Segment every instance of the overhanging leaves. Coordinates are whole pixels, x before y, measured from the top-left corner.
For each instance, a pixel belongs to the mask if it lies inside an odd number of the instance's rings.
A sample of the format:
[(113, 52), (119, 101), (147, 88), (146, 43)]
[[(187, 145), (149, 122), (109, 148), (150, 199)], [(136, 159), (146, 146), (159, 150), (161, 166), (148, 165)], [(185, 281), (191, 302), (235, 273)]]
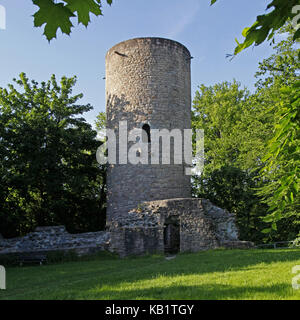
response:
[[(299, 0), (272, 0), (268, 5), (266, 9), (268, 10), (272, 8), (274, 9), (270, 12), (262, 15), (257, 16), (256, 21), (251, 27), (247, 27), (242, 31), (242, 35), (245, 39), (241, 44), (236, 40), (238, 45), (235, 47), (234, 55), (236, 55), (245, 49), (253, 45), (259, 45), (265, 41), (265, 40), (269, 41), (273, 40), (276, 31), (280, 29), (288, 20), (296, 17), (297, 13), (294, 9), (299, 4)], [(295, 31), (293, 39), (295, 41), (300, 38), (300, 28), (295, 26)], [(213, 5), (218, 0), (211, 0), (211, 5)]]
[[(45, 24), (44, 34), (49, 42), (54, 38), (56, 38), (57, 30), (61, 28), (61, 32), (69, 35), (73, 26), (70, 18), (78, 16), (77, 17), (79, 25), (81, 23), (87, 27), (90, 22), (90, 13), (91, 13), (97, 16), (102, 15), (101, 6), (101, 0), (62, 0), (61, 2), (55, 3), (54, 0), (32, 0), (34, 4), (38, 6), (39, 10), (34, 14), (34, 27), (40, 27)], [(112, 0), (105, 0), (110, 5), (112, 4)]]
[(97, 16), (102, 15), (101, 6), (101, 4), (96, 2), (93, 0), (83, 0), (85, 1), (79, 0), (65, 0), (66, 3), (67, 1), (67, 8), (69, 8), (70, 9), (72, 13), (77, 12), (78, 19), (78, 23), (81, 23), (87, 27), (90, 21), (90, 13), (92, 13), (96, 15)]
[(61, 3), (56, 4), (51, 0), (33, 0), (33, 3), (41, 8), (34, 15), (34, 27), (40, 27), (45, 24), (44, 34), (49, 41), (54, 38), (56, 38), (57, 29), (60, 28), (62, 32), (69, 35), (71, 32), (72, 22), (71, 24), (70, 18), (74, 16), (72, 12)]
[[(293, 9), (298, 3), (299, 5), (299, 0), (274, 0), (266, 7), (269, 9), (274, 8), (271, 12), (261, 15), (257, 16), (256, 22), (249, 28), (245, 28), (242, 33), (243, 37), (245, 38), (243, 42), (238, 44), (235, 49), (234, 54), (236, 55), (245, 49), (253, 45), (259, 45), (266, 40), (269, 41), (274, 37), (275, 31), (279, 30), (289, 19), (293, 19), (296, 15), (293, 13)], [(300, 28), (295, 29), (294, 37), (294, 41), (300, 38)]]

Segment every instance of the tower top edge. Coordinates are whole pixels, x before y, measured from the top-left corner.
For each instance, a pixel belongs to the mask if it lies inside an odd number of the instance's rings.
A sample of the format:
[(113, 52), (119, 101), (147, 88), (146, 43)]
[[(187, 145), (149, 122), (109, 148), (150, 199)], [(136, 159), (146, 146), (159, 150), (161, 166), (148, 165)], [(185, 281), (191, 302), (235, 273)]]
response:
[(140, 43), (144, 43), (149, 45), (158, 46), (166, 45), (170, 47), (183, 49), (188, 56), (191, 56), (190, 51), (187, 49), (188, 48), (179, 42), (170, 39), (157, 37), (137, 37), (139, 38), (134, 38), (120, 42), (115, 45), (108, 50), (106, 56), (107, 56), (118, 48), (124, 46), (128, 47), (135, 46)]

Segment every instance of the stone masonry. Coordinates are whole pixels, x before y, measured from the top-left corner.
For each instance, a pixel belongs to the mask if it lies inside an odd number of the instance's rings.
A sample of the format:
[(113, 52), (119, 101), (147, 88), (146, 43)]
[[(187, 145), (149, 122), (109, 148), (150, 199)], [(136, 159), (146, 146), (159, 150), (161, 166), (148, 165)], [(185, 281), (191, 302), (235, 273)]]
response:
[[(233, 215), (213, 205), (207, 200), (191, 198), (191, 190), (190, 177), (186, 175), (186, 163), (174, 163), (174, 142), (171, 138), (171, 130), (176, 129), (183, 133), (184, 129), (191, 129), (191, 55), (188, 49), (180, 43), (168, 39), (156, 38), (138, 38), (122, 42), (111, 48), (106, 54), (106, 103), (107, 127), (116, 134), (116, 163), (109, 162), (107, 172), (108, 206), (107, 211), (107, 224), (111, 237), (110, 248), (121, 256), (158, 252), (162, 253), (191, 252), (221, 247), (250, 247), (251, 243), (239, 241)], [(143, 129), (147, 134), (148, 155), (143, 154), (148, 163), (129, 164), (126, 158), (120, 161), (120, 155), (125, 153), (126, 157), (130, 148), (138, 142), (128, 138), (132, 129)], [(154, 129), (162, 130), (167, 129), (170, 134), (171, 160), (170, 164), (163, 164), (162, 159), (165, 155), (161, 149), (152, 151)], [(153, 156), (159, 157), (159, 164), (151, 161)], [(120, 133), (125, 131), (125, 135)]]
[[(191, 129), (191, 105), (190, 52), (180, 43), (166, 39), (158, 38), (139, 38), (122, 42), (110, 49), (106, 56), (106, 100), (107, 128), (115, 130), (117, 137), (117, 151), (119, 147), (119, 121), (127, 121), (127, 131), (137, 128), (142, 128), (146, 123), (151, 129)], [(159, 200), (173, 198), (191, 197), (190, 177), (185, 175), (185, 164), (167, 165), (157, 164), (153, 165), (133, 164), (120, 164), (118, 160), (116, 165), (109, 165), (107, 173), (108, 197), (107, 220), (108, 228), (111, 221), (120, 216), (126, 217), (129, 211), (143, 201)], [(123, 142), (121, 146), (131, 148), (131, 143)]]
[(137, 255), (147, 253), (164, 253), (166, 245), (164, 235), (168, 225), (174, 225), (178, 224), (179, 230), (179, 252), (192, 252), (223, 247), (228, 248), (249, 248), (254, 245), (250, 242), (238, 240), (238, 231), (235, 225), (235, 216), (227, 211), (213, 205), (209, 200), (201, 199), (183, 198), (185, 199), (174, 199), (146, 202), (142, 203), (135, 209), (131, 210), (126, 218), (114, 222), (111, 226), (111, 250), (118, 252), (120, 256)]
[(42, 252), (45, 253), (51, 251), (66, 251), (73, 250), (80, 255), (98, 251), (107, 250), (109, 247), (110, 236), (108, 232), (103, 231), (78, 234), (71, 234), (67, 232), (64, 226), (55, 226), (51, 227), (37, 227), (34, 232), (28, 233), (26, 236), (17, 238), (7, 239), (0, 238), (0, 254), (10, 254)]
[[(107, 127), (116, 133), (116, 150), (119, 151), (119, 146), (126, 153), (138, 141), (129, 141), (127, 133), (136, 128), (143, 129), (147, 126), (148, 164), (138, 164), (120, 163), (120, 153), (116, 152), (116, 164), (109, 163), (107, 169), (107, 186), (108, 192), (107, 225), (108, 231), (79, 234), (69, 234), (63, 226), (51, 227), (41, 227), (21, 238), (5, 239), (0, 236), (0, 254), (59, 251), (75, 250), (79, 255), (102, 250), (109, 250), (118, 253), (121, 257), (149, 253), (162, 253), (193, 252), (221, 247), (232, 248), (250, 248), (252, 243), (238, 240), (238, 231), (235, 224), (235, 216), (204, 199), (191, 199), (190, 177), (186, 175), (186, 163), (174, 164), (174, 143), (170, 134), (171, 160), (170, 164), (162, 164), (162, 150), (156, 151), (151, 150), (151, 130), (156, 129), (178, 130), (191, 129), (191, 82), (190, 67), (191, 55), (187, 48), (175, 41), (159, 38), (138, 38), (119, 43), (108, 51), (106, 58), (106, 97)], [(120, 121), (126, 133), (120, 142)], [(151, 162), (151, 156), (158, 156), (160, 161), (157, 165)]]

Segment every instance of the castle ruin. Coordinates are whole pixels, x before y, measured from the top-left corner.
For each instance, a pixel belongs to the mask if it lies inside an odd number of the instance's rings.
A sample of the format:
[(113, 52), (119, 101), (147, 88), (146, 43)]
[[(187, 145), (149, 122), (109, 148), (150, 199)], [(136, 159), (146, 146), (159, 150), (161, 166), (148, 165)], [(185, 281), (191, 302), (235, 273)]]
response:
[[(153, 154), (151, 147), (151, 130), (158, 129), (178, 130), (191, 129), (191, 55), (188, 49), (180, 43), (168, 39), (158, 38), (136, 38), (117, 44), (108, 51), (106, 57), (106, 103), (107, 127), (116, 133), (116, 150), (129, 149), (133, 142), (120, 137), (120, 123), (125, 123), (128, 132), (136, 128), (143, 129), (143, 138), (149, 145), (148, 154), (149, 164), (141, 164), (120, 163), (120, 152), (116, 164), (109, 164), (107, 174), (108, 199), (107, 216), (107, 226), (111, 235), (111, 248), (122, 256), (159, 252), (171, 253), (189, 251), (193, 252), (205, 249), (222, 247), (247, 247), (251, 243), (239, 241), (233, 215), (212, 205), (208, 200), (191, 198), (191, 185), (190, 176), (186, 175), (186, 164), (175, 164), (172, 152), (170, 164), (153, 164), (150, 158)], [(163, 156), (160, 149), (158, 157), (161, 161)], [(175, 144), (171, 139), (171, 151)]]
[[(137, 128), (143, 129), (141, 138), (148, 146), (149, 165), (124, 163), (119, 154), (116, 164), (109, 163), (107, 170), (108, 203), (107, 212), (107, 231), (70, 235), (63, 226), (41, 227), (23, 237), (4, 239), (0, 236), (0, 256), (5, 255), (33, 254), (60, 251), (65, 252), (74, 251), (79, 255), (88, 254), (106, 250), (118, 253), (121, 257), (151, 253), (162, 253), (171, 254), (179, 252), (194, 252), (222, 247), (229, 248), (248, 248), (254, 246), (251, 242), (239, 241), (234, 214), (215, 206), (209, 200), (192, 198), (190, 176), (186, 174), (186, 163), (174, 164), (175, 152), (171, 153), (170, 164), (162, 164), (162, 149), (153, 153), (153, 132), (157, 129), (176, 129), (181, 131), (191, 128), (191, 82), (190, 67), (191, 55), (187, 48), (175, 41), (159, 38), (139, 38), (123, 42), (110, 49), (106, 56), (106, 74), (107, 128), (116, 131), (117, 150), (128, 150), (134, 142), (126, 139), (120, 143), (120, 123), (126, 123), (127, 131)], [(161, 161), (155, 164), (151, 162), (152, 155)], [(170, 140), (171, 150), (174, 149), (174, 140)]]

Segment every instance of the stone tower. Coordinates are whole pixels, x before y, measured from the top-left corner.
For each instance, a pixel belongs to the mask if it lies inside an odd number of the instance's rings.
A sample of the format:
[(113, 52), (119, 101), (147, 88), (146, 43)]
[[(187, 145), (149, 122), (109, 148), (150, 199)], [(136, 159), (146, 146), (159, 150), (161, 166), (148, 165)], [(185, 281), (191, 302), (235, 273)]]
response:
[[(179, 164), (177, 156), (186, 152), (184, 143), (178, 145), (178, 140), (170, 138), (173, 129), (182, 136), (182, 130), (191, 128), (191, 103), (190, 52), (178, 42), (160, 38), (137, 38), (120, 43), (109, 50), (106, 56), (106, 98), (107, 126), (109, 133), (117, 143), (115, 164), (109, 162), (107, 174), (108, 199), (107, 218), (107, 226), (110, 232), (110, 250), (118, 253), (121, 257), (149, 253), (160, 253), (193, 252), (221, 247), (238, 248), (251, 247), (251, 243), (239, 241), (234, 215), (211, 204), (207, 199), (191, 199), (190, 178), (186, 173), (185, 157)], [(169, 154), (170, 160), (167, 165), (163, 159), (166, 153), (164, 148), (155, 149), (154, 145), (159, 145), (159, 140), (155, 134), (159, 129), (169, 133), (168, 141), (171, 146)], [(138, 149), (138, 138), (144, 143), (139, 146), (147, 146), (148, 151)], [(127, 133), (134, 129), (140, 129), (139, 137)], [(143, 159), (142, 163), (133, 164), (131, 156), (133, 153), (137, 160)], [(160, 159), (152, 163), (152, 158)]]
[[(161, 38), (138, 38), (122, 42), (111, 48), (106, 54), (106, 100), (107, 128), (115, 130), (117, 139), (117, 165), (109, 165), (107, 175), (108, 197), (107, 224), (121, 217), (125, 219), (129, 211), (145, 201), (191, 197), (190, 182), (190, 177), (185, 174), (185, 164), (174, 164), (174, 155), (171, 151), (171, 161), (170, 165), (162, 164), (160, 158), (160, 164), (120, 164), (118, 155), (119, 147), (124, 148), (125, 142), (119, 144), (119, 121), (127, 121), (127, 131), (137, 128), (144, 129), (151, 149), (151, 129), (183, 130), (191, 128), (191, 80), (190, 67), (191, 55), (187, 48), (178, 42)], [(128, 150), (131, 143), (127, 143)], [(151, 163), (149, 152), (149, 162)]]

